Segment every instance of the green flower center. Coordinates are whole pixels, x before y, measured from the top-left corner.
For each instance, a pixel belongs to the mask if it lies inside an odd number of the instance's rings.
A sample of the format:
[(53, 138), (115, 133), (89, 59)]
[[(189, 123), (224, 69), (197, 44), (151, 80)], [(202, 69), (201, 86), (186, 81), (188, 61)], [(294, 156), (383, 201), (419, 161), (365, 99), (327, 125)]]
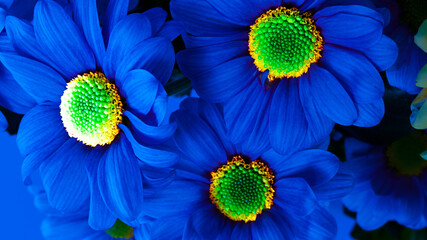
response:
[(422, 132), (414, 132), (392, 143), (391, 145), (387, 147), (386, 152), (388, 163), (389, 166), (397, 171), (401, 175), (405, 175), (410, 176), (422, 174), (421, 173), (423, 169), (427, 168), (427, 161), (422, 158), (420, 154), (427, 150), (427, 135)]
[(320, 57), (320, 52), (322, 49), (322, 38), (313, 21), (309, 12), (301, 14), (297, 8), (288, 9), (284, 7), (280, 7), (274, 10), (270, 10), (260, 16), (252, 26), (249, 35), (249, 51), (259, 71), (263, 72), (269, 70), (268, 78), (271, 82), (279, 78), (288, 77), (298, 77), (307, 72), (311, 63), (317, 62)]
[(210, 188), (210, 197), (213, 203), (223, 214), (232, 220), (237, 221), (255, 221), (257, 215), (261, 213), (263, 209), (269, 209), (273, 203), (273, 197), (274, 191), (272, 187), (274, 177), (271, 171), (261, 162), (256, 160), (247, 164), (240, 156), (236, 156), (221, 167), (215, 172), (210, 173), (212, 176)]
[(117, 219), (114, 225), (109, 229), (105, 231), (107, 234), (113, 238), (122, 239), (129, 239), (133, 237), (133, 228), (127, 225), (121, 221), (122, 220)]
[(122, 121), (123, 106), (117, 89), (115, 85), (109, 82), (103, 73), (94, 73), (90, 72), (76, 77), (67, 84), (67, 88), (64, 92), (61, 98), (60, 112), (64, 126), (70, 136), (75, 138), (87, 145), (94, 147), (98, 145), (103, 145), (111, 143), (119, 132), (118, 126)]
[(416, 33), (419, 27), (424, 20), (427, 19), (427, 1), (425, 0), (398, 0), (399, 6), (400, 6), (402, 11), (400, 17), (401, 21), (407, 23), (409, 26), (410, 30), (414, 33)]

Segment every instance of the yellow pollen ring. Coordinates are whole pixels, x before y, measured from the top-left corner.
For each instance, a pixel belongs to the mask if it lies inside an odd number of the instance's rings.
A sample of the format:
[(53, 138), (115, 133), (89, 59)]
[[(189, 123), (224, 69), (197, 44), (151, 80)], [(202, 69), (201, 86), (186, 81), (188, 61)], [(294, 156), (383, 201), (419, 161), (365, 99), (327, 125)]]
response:
[(114, 84), (110, 83), (103, 73), (95, 72), (88, 72), (74, 78), (67, 84), (67, 88), (61, 97), (60, 112), (63, 124), (69, 136), (73, 137), (87, 145), (94, 147), (98, 145), (110, 144), (119, 132), (118, 124), (122, 124), (123, 105), (117, 88)]
[(231, 160), (226, 163), (228, 164), (223, 165), (215, 172), (211, 172), (212, 178), (210, 188), (210, 199), (220, 212), (233, 221), (255, 221), (257, 216), (265, 209), (270, 209), (273, 203), (273, 196), (275, 192), (273, 188), (274, 180), (274, 176), (271, 170), (262, 162), (256, 160), (246, 164), (244, 160), (241, 156), (236, 156)]
[(254, 63), (260, 72), (269, 71), (268, 78), (271, 83), (276, 79), (298, 77), (307, 72), (312, 62), (316, 63), (321, 56), (320, 53), (323, 47), (323, 40), (311, 17), (311, 13), (307, 12), (301, 14), (297, 8), (278, 7), (277, 9), (268, 11), (257, 18), (255, 24), (250, 26), (249, 41), (249, 52), (254, 60)]

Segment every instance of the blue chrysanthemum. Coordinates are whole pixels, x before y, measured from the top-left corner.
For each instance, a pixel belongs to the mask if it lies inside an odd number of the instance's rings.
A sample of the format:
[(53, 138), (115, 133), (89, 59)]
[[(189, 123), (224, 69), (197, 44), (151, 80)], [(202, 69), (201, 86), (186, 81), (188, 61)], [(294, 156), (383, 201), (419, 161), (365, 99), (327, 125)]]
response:
[[(172, 118), (178, 125), (172, 148), (176, 148), (182, 157), (176, 166), (176, 179), (161, 191), (151, 194), (144, 199), (144, 214), (159, 219), (152, 223), (151, 235), (152, 239), (332, 239), (336, 231), (335, 219), (319, 204), (323, 201), (341, 197), (350, 190), (352, 185), (351, 178), (342, 171), (339, 160), (332, 154), (326, 151), (317, 149), (303, 151), (287, 156), (280, 155), (272, 150), (266, 151), (266, 144), (255, 137), (240, 144), (232, 144), (227, 136), (223, 113), (220, 106), (191, 98), (184, 101), (177, 112), (173, 113)], [(146, 190), (151, 193), (151, 188)]]
[(420, 70), (427, 62), (427, 54), (417, 47), (414, 41), (414, 36), (423, 20), (427, 18), (427, 3), (422, 0), (375, 0), (374, 2), (377, 7), (387, 7), (390, 11), (389, 19), (390, 23), (385, 30), (387, 36), (390, 36), (396, 43), (399, 49), (398, 57), (396, 61), (386, 72), (387, 78), (390, 84), (411, 94), (418, 94), (421, 89), (416, 86), (416, 81), (417, 75)]
[(142, 224), (135, 227), (131, 227), (119, 220), (116, 220), (115, 224), (110, 229), (104, 230), (93, 230), (88, 224), (89, 203), (85, 204), (82, 209), (79, 210), (72, 213), (62, 213), (55, 209), (51, 208), (48, 202), (46, 192), (42, 190), (35, 193), (35, 204), (38, 209), (47, 216), (43, 221), (41, 227), (42, 234), (46, 240), (74, 240), (78, 239), (85, 240), (93, 239), (102, 240), (140, 240), (147, 239), (148, 234), (147, 233), (148, 227), (146, 224)]
[(237, 0), (222, 1), (204, 0), (195, 2), (190, 0), (171, 0), (171, 11), (174, 18), (183, 21), (187, 34), (184, 38), (187, 49), (177, 54), (177, 60), (181, 69), (192, 81), (194, 88), (201, 97), (211, 102), (224, 103), (225, 120), (233, 143), (239, 143), (255, 134), (259, 134), (271, 142), (274, 149), (282, 154), (314, 145), (320, 142), (328, 136), (334, 124), (363, 126), (364, 127), (376, 125), (382, 118), (385, 109), (382, 99), (384, 87), (379, 71), (385, 70), (394, 63), (397, 53), (396, 45), (392, 40), (383, 35), (384, 21), (382, 14), (372, 9), (358, 5), (340, 6), (341, 1), (335, 4), (319, 0), (253, 0), (249, 1)]
[(347, 161), (345, 165), (352, 170), (355, 176), (355, 185), (352, 192), (343, 199), (346, 207), (352, 211), (357, 212), (357, 222), (363, 229), (370, 230), (377, 229), (387, 222), (393, 220), (407, 227), (416, 229), (426, 227), (427, 223), (427, 162), (423, 157), (423, 153), (427, 148), (427, 135), (423, 132), (415, 132), (407, 136), (394, 142), (387, 146), (364, 143), (352, 138), (346, 140), (345, 144)]
[(140, 14), (127, 15), (128, 0), (110, 0), (101, 30), (95, 0), (77, 0), (73, 2), (72, 17), (58, 4), (52, 1), (40, 0), (35, 7), (33, 25), (13, 17), (6, 18), (6, 28), (9, 39), (1, 38), (3, 44), (0, 50), (1, 60), (21, 87), (31, 96), (31, 110), (26, 113), (20, 125), (17, 140), (20, 151), (25, 157), (21, 173), (26, 182), (33, 171), (39, 168), (48, 198), (53, 207), (62, 211), (78, 210), (90, 197), (89, 225), (96, 229), (108, 229), (118, 218), (131, 225), (140, 217), (143, 202), (143, 189), (140, 166), (165, 167), (176, 162), (176, 155), (156, 147), (174, 132), (175, 125), (163, 124), (166, 110), (167, 98), (163, 85), (168, 79), (174, 66), (174, 52), (171, 42), (179, 33), (180, 27), (175, 21), (165, 22), (167, 13), (161, 9), (155, 8)]

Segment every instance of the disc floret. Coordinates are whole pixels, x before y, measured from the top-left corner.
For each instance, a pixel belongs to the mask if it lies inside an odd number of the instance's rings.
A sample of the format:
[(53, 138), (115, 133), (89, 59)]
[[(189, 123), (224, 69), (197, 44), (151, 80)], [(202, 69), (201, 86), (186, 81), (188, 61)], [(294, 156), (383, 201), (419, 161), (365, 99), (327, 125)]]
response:
[(117, 219), (114, 225), (109, 229), (105, 231), (108, 235), (115, 239), (129, 239), (133, 238), (134, 234), (133, 233), (133, 228), (122, 222), (121, 220)]
[(110, 83), (103, 73), (96, 72), (96, 73), (89, 72), (78, 76), (73, 79), (67, 84), (67, 88), (64, 92), (61, 98), (60, 113), (64, 126), (70, 137), (76, 138), (80, 141), (87, 145), (94, 147), (98, 145), (103, 145), (111, 143), (119, 132), (118, 124), (122, 123), (123, 104), (122, 104), (118, 90), (114, 84)]
[(412, 176), (419, 176), (423, 170), (427, 168), (427, 161), (420, 155), (427, 150), (427, 134), (421, 131), (416, 131), (394, 142), (387, 147), (385, 153), (386, 153), (387, 161), (388, 166), (395, 170), (399, 175)]
[(293, 8), (280, 7), (276, 9), (268, 11), (257, 18), (255, 23), (250, 27), (249, 40), (249, 51), (259, 71), (263, 72), (269, 70), (268, 79), (271, 81), (282, 78), (298, 77), (307, 72), (311, 63), (315, 63), (321, 57), (320, 53), (323, 45), (323, 40), (319, 33), (309, 12), (301, 13), (298, 9)]
[(236, 221), (255, 221), (257, 216), (265, 209), (270, 209), (273, 203), (273, 197), (274, 193), (273, 184), (274, 177), (272, 172), (263, 162), (256, 160), (246, 164), (244, 160), (241, 156), (236, 156), (231, 160), (226, 163), (228, 164), (223, 165), (215, 172), (210, 173), (212, 176), (210, 188), (210, 198), (217, 208), (222, 213), (230, 219)]

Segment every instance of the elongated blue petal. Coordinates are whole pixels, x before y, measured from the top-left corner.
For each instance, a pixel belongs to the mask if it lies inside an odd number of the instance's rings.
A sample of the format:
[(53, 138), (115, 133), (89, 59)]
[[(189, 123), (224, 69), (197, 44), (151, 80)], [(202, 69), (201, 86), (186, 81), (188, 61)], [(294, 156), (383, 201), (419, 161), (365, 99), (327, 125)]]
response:
[(279, 180), (274, 184), (276, 188), (276, 195), (274, 200), (276, 204), (289, 214), (295, 216), (305, 216), (311, 213), (315, 209), (317, 202), (317, 200), (310, 186), (304, 179), (300, 178), (284, 178)]
[(85, 36), (85, 37), (95, 56), (96, 62), (98, 68), (102, 66), (104, 58), (105, 52), (105, 48), (98, 16), (97, 7), (97, 0), (75, 0), (73, 3), (74, 10), (73, 12), (75, 17), (74, 18), (76, 23), (79, 27)]
[(145, 70), (140, 69), (136, 69), (129, 72), (123, 80), (118, 85), (121, 94), (124, 98), (130, 110), (139, 116), (143, 116), (147, 114), (150, 110), (155, 100), (160, 83), (151, 73)]
[(143, 203), (143, 188), (142, 179), (137, 160), (125, 135), (121, 133), (118, 139), (113, 142), (101, 159), (98, 168), (98, 182), (102, 198), (103, 198), (108, 208), (121, 220), (127, 222), (131, 222), (137, 219), (141, 214)]
[(151, 38), (141, 42), (134, 47), (124, 59), (118, 67), (116, 74), (116, 79), (123, 79), (126, 74), (130, 71), (134, 69), (143, 69), (148, 71), (152, 74), (164, 85), (169, 79), (172, 72), (175, 61), (175, 55), (173, 47), (170, 41), (169, 41), (164, 38)]
[(59, 105), (43, 104), (34, 108), (25, 115), (21, 122), (17, 137), (17, 143), (20, 151), (25, 157), (22, 167), (22, 175), (24, 182), (28, 182), (28, 178), (31, 173), (38, 168), (41, 163), (66, 142), (69, 138), (63, 126), (59, 112)]
[(276, 151), (282, 154), (289, 153), (298, 149), (302, 143), (307, 132), (307, 121), (305, 118), (304, 113), (300, 99), (298, 87), (298, 83), (294, 79), (290, 79), (287, 81), (281, 81), (275, 91), (272, 101), (269, 118), (270, 122), (269, 132), (271, 145)]
[(178, 159), (178, 155), (174, 153), (168, 151), (155, 148), (151, 147), (151, 148), (143, 145), (136, 141), (129, 129), (124, 125), (119, 125), (119, 126), (126, 136), (130, 142), (134, 152), (137, 157), (143, 162), (151, 166), (156, 167), (169, 167), (173, 165)]
[(3, 63), (23, 89), (39, 103), (42, 103), (47, 101), (56, 102), (60, 102), (60, 99), (65, 89), (65, 80), (54, 70), (48, 66), (37, 61), (14, 54), (0, 53), (0, 57)]
[[(357, 112), (353, 101), (338, 80), (328, 71), (316, 65), (311, 65), (309, 73), (310, 89), (305, 89), (305, 91), (310, 91), (313, 97), (313, 102), (324, 114), (337, 123), (343, 125), (350, 125), (357, 119)], [(331, 94), (324, 94), (329, 93)]]
[(102, 66), (108, 78), (114, 78), (118, 67), (124, 59), (129, 52), (135, 47), (135, 45), (151, 36), (151, 25), (149, 19), (142, 14), (132, 14), (122, 19), (122, 20), (117, 23), (111, 32), (106, 55), (105, 64)]
[(81, 73), (96, 69), (95, 59), (93, 53), (90, 48), (82, 33), (70, 17), (59, 4), (53, 1), (42, 0), (36, 4), (34, 18), (34, 30), (37, 41), (49, 57), (58, 64), (60, 72), (71, 79)]
[(40, 166), (40, 173), (50, 204), (55, 208), (61, 211), (75, 211), (82, 207), (87, 201), (89, 197), (89, 187), (87, 175), (85, 170), (85, 166), (90, 149), (90, 148), (73, 138), (68, 140), (42, 163)]
[(381, 38), (383, 29), (383, 19), (381, 14), (369, 8), (358, 5), (351, 5), (349, 6), (337, 6), (327, 7), (317, 12), (313, 15), (313, 18), (316, 22), (316, 26), (320, 27), (322, 36), (323, 36), (326, 43), (331, 43), (351, 48), (361, 48), (371, 46), (375, 44)]

